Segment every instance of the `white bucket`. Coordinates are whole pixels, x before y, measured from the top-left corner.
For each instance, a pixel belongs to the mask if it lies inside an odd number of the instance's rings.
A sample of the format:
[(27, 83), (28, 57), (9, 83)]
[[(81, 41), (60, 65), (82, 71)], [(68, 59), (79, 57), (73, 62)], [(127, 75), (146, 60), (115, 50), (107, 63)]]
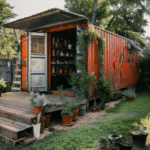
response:
[(39, 138), (40, 137), (40, 133), (41, 123), (37, 124), (33, 125), (35, 124), (31, 125), (33, 126), (33, 130), (34, 136), (35, 138)]

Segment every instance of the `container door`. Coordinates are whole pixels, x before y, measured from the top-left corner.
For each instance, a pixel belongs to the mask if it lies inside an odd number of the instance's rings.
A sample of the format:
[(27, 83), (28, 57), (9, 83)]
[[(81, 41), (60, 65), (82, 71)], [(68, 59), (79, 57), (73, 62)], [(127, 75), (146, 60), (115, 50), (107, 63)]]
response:
[[(77, 59), (82, 59), (82, 54), (79, 49), (79, 46), (77, 46), (77, 51), (76, 55)], [(77, 38), (78, 36), (81, 32), (85, 30), (85, 29), (81, 27), (81, 26), (77, 24)], [(82, 69), (78, 69), (80, 70), (77, 70), (77, 74), (78, 74), (82, 73)]]
[(36, 92), (41, 91), (47, 91), (47, 33), (29, 33), (29, 75), (29, 86), (28, 90), (30, 91), (34, 88)]

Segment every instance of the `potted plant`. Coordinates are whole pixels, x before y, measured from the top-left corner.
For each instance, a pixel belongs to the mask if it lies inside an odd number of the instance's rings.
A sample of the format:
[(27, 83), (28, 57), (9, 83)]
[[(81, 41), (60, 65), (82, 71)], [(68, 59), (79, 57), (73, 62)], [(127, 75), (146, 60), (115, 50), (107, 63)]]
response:
[(143, 149), (145, 148), (146, 140), (147, 137), (149, 133), (145, 130), (148, 129), (142, 125), (137, 124), (139, 123), (135, 123), (132, 125), (136, 128), (132, 130), (129, 131), (131, 132), (129, 132), (132, 137), (133, 147), (134, 148), (138, 148), (136, 147)]
[(40, 121), (40, 117), (41, 113), (39, 113), (36, 121), (35, 120), (35, 124), (32, 124), (33, 128), (33, 133), (35, 138), (39, 138), (40, 134), (41, 125)]
[(67, 104), (63, 104), (62, 113), (61, 111), (62, 123), (64, 125), (72, 125), (72, 116), (73, 114), (69, 107), (68, 108)]
[(100, 145), (100, 149), (106, 149), (107, 147), (107, 139), (100, 139), (99, 141)]
[(53, 63), (55, 63), (56, 59), (55, 61), (55, 56), (52, 60)]
[(112, 100), (113, 96), (113, 90), (110, 85), (110, 82), (108, 78), (107, 77), (107, 80), (105, 76), (102, 76), (98, 81), (99, 96), (100, 101), (101, 99), (101, 105), (100, 103), (101, 110), (104, 110), (105, 108), (105, 103), (110, 101), (111, 98)]
[(62, 84), (59, 88), (58, 86), (59, 95), (59, 99), (62, 103), (62, 109), (61, 113), (62, 121), (62, 125), (72, 125), (72, 116), (73, 114), (71, 110), (71, 101), (70, 103), (69, 99), (65, 98), (64, 97), (61, 93), (62, 93), (62, 89), (63, 87)]
[(70, 100), (70, 108), (73, 114), (72, 119), (73, 121), (77, 120), (77, 117), (79, 110), (80, 109), (76, 106), (78, 106), (78, 102), (73, 100)]
[(70, 66), (67, 65), (63, 67), (65, 75), (68, 71), (68, 67)]
[(63, 73), (63, 70), (61, 65), (59, 68), (59, 73)]
[(72, 69), (72, 67), (69, 67), (69, 72), (71, 75)]
[(43, 113), (44, 111), (44, 113), (48, 113), (51, 112), (52, 103), (48, 103), (44, 105)]
[(50, 121), (51, 113), (50, 115), (52, 104), (53, 103), (47, 103), (44, 107), (43, 111), (45, 115), (44, 118), (45, 116), (45, 127), (48, 127), (50, 125)]
[(6, 82), (6, 84), (5, 82), (6, 86), (2, 91), (2, 93), (10, 92), (11, 88), (10, 83)]
[(0, 95), (1, 97), (2, 90), (7, 87), (5, 81), (4, 82), (1, 78), (0, 83)]
[(132, 148), (132, 140), (128, 139), (129, 140), (123, 139), (122, 138), (119, 142), (120, 148), (120, 150), (131, 150)]
[(126, 99), (127, 101), (134, 100), (134, 97), (136, 97), (136, 94), (132, 91), (134, 90), (127, 90), (121, 93), (126, 97)]
[(96, 112), (97, 110), (96, 99), (94, 97), (94, 104), (92, 108), (92, 112)]
[(39, 93), (35, 93), (31, 91), (30, 96), (29, 98), (28, 96), (28, 99), (30, 103), (34, 110), (35, 115), (37, 115), (42, 112), (43, 108), (45, 104), (45, 100), (46, 100), (45, 94), (40, 95)]

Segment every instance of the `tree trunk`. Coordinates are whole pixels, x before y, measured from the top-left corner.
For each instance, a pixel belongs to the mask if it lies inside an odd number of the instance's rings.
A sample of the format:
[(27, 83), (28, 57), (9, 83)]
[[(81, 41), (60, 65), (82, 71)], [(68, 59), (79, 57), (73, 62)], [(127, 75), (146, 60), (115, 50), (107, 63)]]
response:
[(94, 0), (94, 4), (92, 16), (91, 23), (94, 24), (96, 19), (97, 12), (97, 8), (98, 0)]
[(112, 23), (115, 18), (115, 16), (113, 16), (109, 22), (107, 26), (106, 30), (108, 30)]

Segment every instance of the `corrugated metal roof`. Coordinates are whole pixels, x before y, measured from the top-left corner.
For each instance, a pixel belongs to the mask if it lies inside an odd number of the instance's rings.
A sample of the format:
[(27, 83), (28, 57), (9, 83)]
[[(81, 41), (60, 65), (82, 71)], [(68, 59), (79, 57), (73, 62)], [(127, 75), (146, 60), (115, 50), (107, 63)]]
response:
[(3, 25), (4, 27), (9, 28), (20, 29), (26, 31), (37, 31), (43, 29), (44, 29), (58, 25), (67, 24), (79, 21), (86, 21), (89, 19), (86, 16), (82, 15), (81, 15), (74, 13), (59, 9), (60, 8), (53, 8), (55, 9), (50, 9), (39, 13), (34, 15), (17, 20)]

